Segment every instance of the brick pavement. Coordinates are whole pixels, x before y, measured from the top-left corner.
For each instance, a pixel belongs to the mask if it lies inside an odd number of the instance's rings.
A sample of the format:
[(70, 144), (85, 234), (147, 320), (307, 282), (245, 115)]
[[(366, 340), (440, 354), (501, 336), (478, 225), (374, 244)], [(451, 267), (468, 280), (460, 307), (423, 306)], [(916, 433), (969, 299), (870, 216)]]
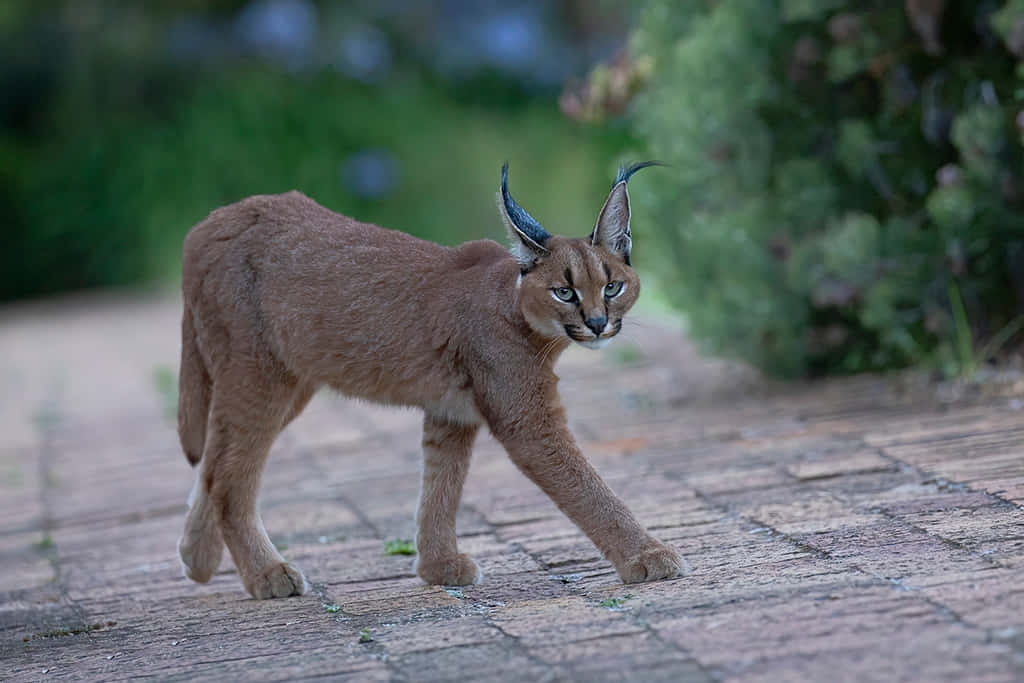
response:
[(489, 436), (479, 441), (459, 519), (460, 545), (479, 560), (486, 582), (459, 590), (425, 586), (410, 572), (410, 557), (385, 554), (385, 540), (411, 537), (418, 479), (419, 415), (321, 395), (276, 444), (264, 482), (263, 506), (267, 528), (286, 556), (299, 564), (315, 588), (304, 597), (257, 603), (245, 594), (228, 559), (210, 584), (201, 587), (181, 577), (175, 552), (192, 474), (179, 449), (171, 417), (179, 308), (173, 297), (134, 295), (122, 299), (92, 296), (0, 308), (0, 679), (270, 680), (320, 677), (353, 681), (506, 680), (767, 681), (828, 680), (1020, 681), (1024, 671), (1024, 383), (1011, 377), (991, 390), (955, 393), (909, 378), (862, 378), (775, 387), (734, 366), (699, 358), (678, 332), (652, 324), (635, 325), (625, 339), (603, 352), (570, 351), (559, 365), (574, 430), (595, 465), (650, 529), (683, 550), (693, 571), (678, 580), (624, 587), (586, 539), (509, 462)]

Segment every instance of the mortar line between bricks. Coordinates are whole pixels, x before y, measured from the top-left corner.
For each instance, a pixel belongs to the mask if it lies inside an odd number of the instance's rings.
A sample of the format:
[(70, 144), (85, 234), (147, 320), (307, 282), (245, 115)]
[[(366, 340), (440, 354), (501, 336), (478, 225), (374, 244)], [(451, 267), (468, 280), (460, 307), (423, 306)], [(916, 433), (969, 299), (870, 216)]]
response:
[[(327, 584), (310, 582), (310, 591), (318, 597), (322, 605), (330, 604), (338, 606), (338, 611), (345, 619), (345, 623), (355, 629), (353, 635), (357, 635), (362, 628), (369, 629), (373, 622), (370, 614), (358, 615), (347, 612), (342, 604), (328, 595)], [(392, 660), (392, 656), (388, 653), (386, 644), (375, 640), (366, 644), (374, 647), (366, 647), (366, 653), (360, 653), (362, 659), (370, 661), (381, 661), (389, 672), (393, 681), (405, 681), (409, 680), (405, 674)], [(343, 623), (336, 617), (330, 620), (334, 623)]]
[(565, 671), (558, 666), (549, 664), (538, 657), (525, 646), (519, 637), (511, 634), (504, 630), (489, 617), (490, 611), (488, 615), (483, 618), (483, 622), (495, 629), (503, 635), (512, 645), (511, 649), (517, 651), (529, 660), (547, 670), (546, 674), (538, 683), (541, 681), (553, 680), (551, 676), (561, 673)]
[(708, 679), (714, 681), (721, 680), (721, 677), (716, 675), (713, 670), (706, 665), (696, 654), (670, 641), (666, 641), (654, 627), (647, 621), (642, 622), (646, 632), (650, 633), (654, 639), (665, 647), (671, 648), (683, 655), (696, 664), (697, 668), (708, 677)]
[(970, 484), (948, 478), (897, 458), (886, 451), (886, 447), (880, 446), (871, 446), (865, 442), (865, 445), (877, 451), (880, 456), (888, 460), (913, 471), (922, 477), (922, 481), (945, 481), (961, 487), (968, 492), (982, 494), (994, 499), (999, 503), (1017, 509), (1024, 510), (1024, 506), (990, 491), (973, 488)]
[[(501, 641), (478, 641), (455, 644), (442, 647), (408, 651), (394, 657), (390, 657), (386, 663), (395, 662), (395, 668), (407, 676), (415, 676), (415, 672), (409, 672), (402, 664), (402, 656), (407, 655), (440, 654), (458, 650), (478, 648), (482, 645), (485, 645), (502, 642)], [(503, 637), (512, 637), (499, 629)], [(461, 677), (454, 680), (471, 680), (465, 677)], [(414, 678), (411, 680), (418, 680)]]
[[(460, 502), (460, 506), (472, 511), (484, 521), (488, 528), (487, 534), (491, 535), (498, 541), (506, 544), (514, 551), (522, 552), (525, 555), (530, 558), (546, 573), (550, 572), (551, 567), (537, 556), (527, 550), (523, 547), (521, 543), (513, 541), (504, 541), (499, 538), (497, 532), (502, 525), (498, 525), (491, 522), (481, 510), (471, 503), (466, 503)], [(468, 535), (458, 534), (458, 539), (467, 538), (480, 534), (470, 534)], [(546, 519), (549, 517), (542, 517), (526, 521), (536, 521)], [(515, 523), (503, 525), (510, 526)]]
[[(383, 539), (381, 531), (349, 497), (344, 493), (340, 491), (333, 491), (331, 498), (339, 502), (354, 515), (359, 522), (369, 528), (377, 539)], [(320, 475), (322, 480), (326, 480), (327, 472), (317, 462), (315, 458), (309, 458), (307, 461), (315, 472)]]
[(457, 533), (457, 539), (470, 538), (483, 535), (493, 535), (497, 541), (497, 528), (489, 521), (484, 513), (472, 503), (465, 502), (464, 497), (459, 503), (459, 508), (469, 511), (479, 519), (483, 521), (486, 527), (485, 531), (465, 533)]
[[(917, 474), (923, 482), (943, 480), (962, 487), (967, 492), (982, 495), (992, 500), (993, 504), (1012, 509), (1022, 509), (1024, 506), (1020, 506), (986, 490), (978, 490), (973, 488), (968, 484), (949, 479), (902, 460), (886, 452), (884, 447), (873, 447), (881, 457)], [(917, 525), (902, 519), (880, 507), (877, 513), (888, 519), (899, 522), (927, 536), (938, 540), (950, 546), (961, 550), (979, 558), (995, 567), (1005, 567), (993, 559), (969, 548), (962, 543), (927, 530)]]
[[(884, 447), (874, 447), (880, 456), (918, 474), (923, 482), (940, 480), (947, 481), (964, 488), (968, 492), (982, 495), (993, 500), (996, 505), (1012, 509), (1024, 509), (1024, 507), (986, 490), (978, 490), (965, 483), (946, 478), (900, 459), (886, 452)], [(950, 546), (962, 550), (987, 562), (994, 567), (1007, 568), (991, 558), (971, 550), (961, 543), (926, 530), (914, 524), (901, 519), (879, 507), (878, 513), (890, 520), (898, 521), (929, 537), (937, 539)], [(956, 622), (969, 628), (979, 630), (985, 634), (987, 642), (991, 642), (996, 629), (983, 627), (966, 620), (957, 612), (934, 599), (922, 594), (918, 589), (900, 583), (901, 588), (915, 593), (918, 597), (942, 612), (952, 616)], [(1024, 642), (1016, 646), (1010, 645), (1015, 652), (1024, 652)]]
[[(226, 663), (264, 660), (277, 656), (279, 652), (251, 654), (237, 657), (227, 657), (220, 659), (202, 659), (188, 662), (188, 667), (193, 667)], [(131, 678), (161, 678), (166, 676), (166, 672), (180, 667), (179, 663), (171, 663), (170, 665), (151, 669), (146, 674), (133, 674)], [(287, 652), (312, 652), (332, 646), (329, 644), (321, 644), (306, 648), (291, 648)], [(335, 672), (327, 675), (337, 675)]]
[[(987, 640), (991, 640), (992, 630), (978, 625), (966, 620), (958, 613), (935, 599), (924, 594), (921, 589), (906, 585), (901, 579), (894, 579), (877, 575), (852, 562), (848, 565), (867, 576), (895, 587), (901, 591), (908, 592), (947, 618), (971, 630), (984, 634)], [(874, 451), (883, 458), (916, 474), (922, 483), (945, 478), (899, 459), (884, 451), (884, 447), (874, 446), (868, 443), (862, 435), (857, 435), (852, 439), (868, 450)], [(821, 550), (793, 538), (788, 534), (779, 531), (769, 524), (750, 516), (740, 514), (736, 516), (771, 530), (774, 535), (780, 536), (790, 543), (806, 551), (811, 551), (824, 559), (839, 561), (831, 553)], [(940, 540), (946, 545), (963, 550), (974, 556), (985, 558), (955, 542), (928, 532), (907, 521), (899, 519), (886, 513), (880, 509), (878, 514), (922, 533), (926, 536)], [(1022, 507), (986, 491), (977, 491), (964, 484), (946, 479), (955, 484), (962, 485), (968, 491), (985, 495), (1013, 508)], [(720, 509), (729, 510), (716, 503), (708, 496), (698, 489), (694, 488), (700, 498)]]
[[(880, 585), (887, 585), (904, 592), (912, 593), (915, 598), (926, 604), (938, 613), (943, 615), (947, 618), (968, 628), (988, 635), (988, 630), (964, 620), (961, 616), (951, 609), (924, 594), (918, 589), (904, 584), (901, 580), (880, 576), (867, 570), (853, 562), (848, 562), (848, 566)], [(727, 515), (770, 530), (773, 535), (782, 539), (794, 547), (823, 559), (835, 562), (842, 562), (841, 558), (836, 558), (829, 552), (800, 541), (768, 524), (752, 516), (732, 511), (725, 505), (717, 502), (710, 496), (696, 487), (691, 486), (699, 499)], [(679, 477), (673, 476), (678, 481), (682, 481)]]
[[(88, 627), (90, 621), (84, 608), (72, 598), (64, 581), (59, 548), (52, 537), (56, 527), (51, 498), (55, 488), (56, 472), (53, 463), (55, 454), (54, 441), (54, 427), (62, 418), (57, 405), (57, 396), (50, 396), (37, 415), (35, 427), (38, 433), (40, 446), (39, 459), (41, 526), (45, 538), (50, 540), (50, 546), (47, 550), (47, 555), (54, 574), (53, 582), (60, 594), (63, 602), (68, 605), (83, 627)], [(94, 640), (91, 629), (85, 628), (84, 634), (88, 640)]]
[[(326, 584), (309, 581), (310, 593), (316, 596), (321, 607), (326, 604), (339, 604), (338, 614), (346, 619), (343, 623), (336, 618), (329, 619), (332, 624), (343, 624), (357, 629), (346, 635), (357, 636), (360, 623), (366, 623), (365, 616), (356, 615), (346, 612), (341, 604), (334, 601), (328, 594)], [(385, 647), (381, 645), (374, 650), (369, 650), (365, 653), (360, 653), (359, 661), (381, 661), (393, 675), (392, 680), (406, 681), (404, 674), (396, 678), (394, 668), (390, 664)], [(240, 633), (260, 632), (269, 628), (276, 628), (276, 623), (248, 628), (206, 633), (190, 638), (206, 638), (212, 636)], [(212, 664), (263, 659), (272, 655), (249, 655), (244, 657), (195, 662), (194, 664)], [(162, 673), (174, 667), (167, 666), (152, 670), (148, 677), (161, 677)], [(337, 676), (339, 672), (330, 672), (310, 677), (305, 676), (302, 678), (319, 678)], [(331, 645), (321, 644), (300, 651), (313, 652)], [(309, 617), (314, 619), (323, 615), (314, 607)]]

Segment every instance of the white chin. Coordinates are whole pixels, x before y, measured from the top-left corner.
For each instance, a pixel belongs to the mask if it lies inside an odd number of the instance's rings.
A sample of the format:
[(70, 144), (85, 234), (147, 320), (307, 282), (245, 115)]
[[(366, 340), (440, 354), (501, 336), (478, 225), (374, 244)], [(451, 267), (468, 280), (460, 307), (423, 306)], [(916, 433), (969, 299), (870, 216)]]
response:
[(584, 341), (578, 342), (580, 345), (590, 349), (600, 349), (607, 345), (611, 340), (610, 336), (607, 338), (595, 339)]

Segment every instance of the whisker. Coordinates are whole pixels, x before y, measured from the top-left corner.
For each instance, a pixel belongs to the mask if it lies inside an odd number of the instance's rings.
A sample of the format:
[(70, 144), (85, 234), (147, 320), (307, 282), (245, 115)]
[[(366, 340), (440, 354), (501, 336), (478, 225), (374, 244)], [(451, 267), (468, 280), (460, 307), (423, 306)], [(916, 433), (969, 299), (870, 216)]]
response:
[(543, 365), (550, 353), (560, 340), (556, 337), (547, 343), (535, 357), (540, 359), (539, 361), (539, 365)]

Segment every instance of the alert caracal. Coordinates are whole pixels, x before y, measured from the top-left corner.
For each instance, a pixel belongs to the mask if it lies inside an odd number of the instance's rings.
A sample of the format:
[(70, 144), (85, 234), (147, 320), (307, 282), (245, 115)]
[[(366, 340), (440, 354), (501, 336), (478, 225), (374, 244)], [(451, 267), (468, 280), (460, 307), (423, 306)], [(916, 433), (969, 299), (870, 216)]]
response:
[(491, 240), (473, 241), (451, 249), (333, 213), (299, 192), (251, 197), (216, 210), (191, 230), (184, 241), (182, 347), (178, 428), (185, 456), (198, 469), (179, 550), (187, 577), (202, 583), (212, 578), (226, 544), (248, 593), (259, 599), (303, 594), (308, 588), (303, 574), (279, 554), (266, 533), (257, 506), (257, 494), (267, 454), (278, 433), (302, 411), (319, 387), (386, 404), (419, 407), (424, 412), (422, 485), (416, 522), (416, 573), (429, 584), (466, 585), (482, 579), (475, 561), (458, 551), (455, 518), (475, 436), (485, 424), (514, 462), (589, 537), (626, 583), (676, 576), (683, 564), (676, 551), (651, 536), (584, 458), (571, 435), (557, 391), (554, 361), (571, 342), (598, 349), (617, 334), (641, 287), (630, 262), (630, 211), (627, 180), (648, 162), (621, 169), (589, 235), (578, 239), (551, 235), (510, 196), (503, 166), (498, 206), (512, 242), (511, 251)]

